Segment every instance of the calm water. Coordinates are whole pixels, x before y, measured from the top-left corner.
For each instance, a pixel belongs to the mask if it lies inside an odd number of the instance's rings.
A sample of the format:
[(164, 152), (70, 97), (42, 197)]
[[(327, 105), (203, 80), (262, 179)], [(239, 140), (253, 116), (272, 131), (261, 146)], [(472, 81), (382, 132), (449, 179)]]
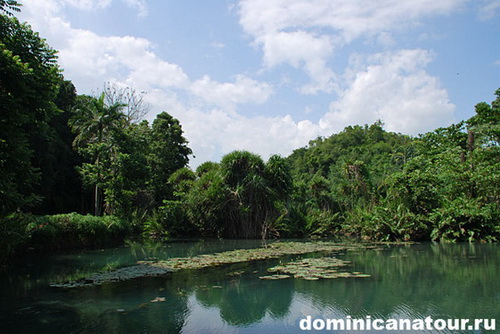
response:
[[(47, 284), (52, 281), (73, 279), (98, 271), (132, 264), (141, 259), (187, 256), (243, 248), (253, 248), (260, 245), (260, 241), (206, 241), (202, 242), (181, 242), (150, 246), (135, 244), (126, 247), (53, 256), (33, 257), (0, 275), (0, 333), (274, 333), (305, 333), (299, 329), (300, 320), (309, 315), (314, 319), (336, 318), (340, 319), (372, 317), (386, 319), (394, 318), (423, 319), (428, 316), (435, 318), (495, 319), (500, 328), (500, 244), (423, 244), (407, 246), (385, 246), (379, 250), (366, 250), (335, 255), (353, 262), (352, 270), (372, 274), (370, 278), (307, 281), (290, 279), (277, 281), (258, 280), (269, 267), (277, 264), (279, 260), (265, 261), (204, 270), (179, 272), (165, 278), (146, 278), (94, 287), (69, 290), (50, 288)], [(246, 271), (240, 276), (229, 275), (236, 271)], [(156, 297), (166, 298), (161, 302), (152, 302)], [(467, 333), (494, 333), (485, 330)]]

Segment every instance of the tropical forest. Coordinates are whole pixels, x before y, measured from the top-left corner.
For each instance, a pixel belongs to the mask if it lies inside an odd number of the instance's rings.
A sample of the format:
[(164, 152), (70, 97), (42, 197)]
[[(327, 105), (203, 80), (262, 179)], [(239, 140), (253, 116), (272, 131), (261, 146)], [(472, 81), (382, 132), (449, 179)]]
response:
[[(225, 322), (247, 328), (269, 314), (276, 319), (285, 316), (293, 303), (291, 295), (281, 287), (292, 284), (290, 280), (275, 289), (267, 284), (252, 303), (252, 285), (245, 273), (256, 273), (270, 282), (292, 276), (309, 280), (343, 277), (369, 282), (369, 275), (400, 275), (392, 263), (373, 265), (375, 254), (386, 246), (400, 261), (409, 244), (430, 245), (432, 251), (401, 266), (405, 272), (417, 271), (422, 260), (433, 256), (446, 257), (444, 268), (429, 269), (443, 272), (444, 286), (449, 282), (453, 259), (471, 251), (467, 245), (481, 246), (500, 241), (500, 88), (491, 87), (494, 101), (477, 102), (474, 117), (416, 136), (386, 131), (382, 120), (369, 124), (349, 126), (329, 136), (312, 138), (307, 146), (296, 149), (288, 156), (273, 155), (267, 158), (243, 149), (227, 153), (218, 161), (207, 161), (192, 169), (189, 164), (193, 152), (180, 122), (168, 112), (169, 105), (150, 122), (145, 119), (149, 106), (144, 92), (107, 82), (96, 82), (94, 95), (80, 95), (59, 65), (57, 52), (27, 23), (20, 22), (15, 16), (22, 8), (17, 1), (0, 1), (0, 268), (8, 273), (22, 260), (34, 256), (55, 256), (106, 249), (130, 249), (147, 254), (125, 274), (126, 278), (172, 275), (175, 289), (154, 280), (141, 284), (161, 293), (148, 304), (149, 310), (174, 295), (176, 319), (169, 322), (157, 314), (155, 319), (174, 332), (179, 332), (184, 325), (178, 313), (189, 304), (185, 296), (195, 296), (202, 307), (218, 307)], [(103, 292), (108, 281), (116, 281), (125, 262), (113, 258), (114, 264), (91, 262), (59, 281), (50, 276), (50, 289), (82, 289), (89, 295), (88, 285), (102, 285)], [(66, 309), (52, 302), (44, 307), (66, 321), (93, 323), (93, 330), (121, 333), (129, 326), (139, 331), (138, 323), (124, 321), (118, 313), (133, 314), (127, 307), (115, 307), (117, 314), (102, 313), (107, 320), (95, 316), (97, 311)], [(243, 279), (241, 296), (250, 306), (224, 303), (234, 301), (236, 291), (219, 282), (213, 267), (220, 265), (224, 274)], [(326, 285), (308, 286), (316, 282), (295, 283), (294, 289), (320, 300), (332, 290)], [(491, 262), (482, 272), (471, 271), (456, 278), (462, 288), (498, 270)], [(194, 241), (190, 251), (162, 258), (162, 246)], [(353, 253), (349, 259), (318, 257), (320, 262), (303, 259), (304, 254)], [(22, 316), (36, 322), (40, 314), (19, 304)], [(331, 269), (328, 273), (314, 276), (302, 273), (304, 267)], [(346, 283), (340, 283), (342, 296), (363, 294)], [(372, 307), (386, 315), (391, 314), (391, 299)], [(354, 262), (353, 272), (337, 275), (332, 268), (347, 266)], [(274, 304), (265, 298), (273, 291), (282, 295)], [(0, 316), (12, 328), (25, 325)], [(276, 246), (269, 251), (256, 247), (262, 243)], [(232, 246), (216, 247), (221, 240), (230, 241)], [(463, 250), (455, 250), (449, 243), (462, 243)], [(381, 281), (388, 294), (394, 285)], [(279, 260), (284, 256), (292, 261), (286, 266)], [(399, 285), (410, 284), (410, 280), (398, 278)], [(498, 305), (489, 314), (492, 318), (498, 315)], [(251, 314), (237, 314), (248, 306)], [(484, 296), (496, 294), (489, 286)], [(254, 249), (249, 253), (235, 250), (241, 248)], [(151, 324), (150, 332), (161, 332)], [(153, 271), (148, 262), (157, 261)], [(202, 283), (209, 288), (195, 288)], [(145, 307), (133, 312), (147, 312)], [(156, 247), (154, 252), (146, 244)]]

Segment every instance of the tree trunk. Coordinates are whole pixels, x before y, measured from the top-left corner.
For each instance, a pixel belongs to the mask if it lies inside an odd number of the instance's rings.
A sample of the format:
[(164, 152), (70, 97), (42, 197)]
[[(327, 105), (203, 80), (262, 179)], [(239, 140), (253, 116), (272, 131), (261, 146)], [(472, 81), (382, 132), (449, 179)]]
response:
[(97, 216), (101, 216), (101, 202), (100, 189), (98, 185), (95, 186), (94, 199), (94, 215)]
[(473, 153), (475, 146), (475, 139), (474, 132), (470, 130), (469, 129), (468, 134), (467, 146), (469, 153), (470, 169), (473, 170), (474, 170), (473, 157)]

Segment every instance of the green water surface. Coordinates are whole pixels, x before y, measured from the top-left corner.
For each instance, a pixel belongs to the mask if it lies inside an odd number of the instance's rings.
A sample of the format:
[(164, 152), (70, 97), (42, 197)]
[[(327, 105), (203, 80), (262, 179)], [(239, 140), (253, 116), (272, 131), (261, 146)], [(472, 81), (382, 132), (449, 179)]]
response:
[[(353, 262), (350, 270), (371, 274), (371, 278), (343, 278), (328, 280), (308, 281), (293, 279), (271, 281), (258, 279), (267, 273), (267, 269), (279, 263), (305, 256), (232, 265), (208, 269), (179, 271), (166, 277), (147, 278), (68, 290), (48, 287), (50, 282), (76, 279), (95, 272), (133, 264), (138, 260), (186, 256), (261, 246), (261, 241), (211, 241), (175, 242), (154, 245), (132, 244), (126, 247), (56, 255), (30, 255), (28, 259), (0, 274), (0, 333), (286, 333), (305, 333), (309, 332), (352, 333), (356, 331), (301, 331), (299, 324), (308, 314), (313, 319), (377, 318), (384, 319), (423, 319), (429, 316), (435, 319), (495, 319), (497, 331), (467, 331), (459, 333), (500, 333), (500, 244), (422, 244), (398, 246), (385, 245), (376, 250), (370, 249), (333, 255)], [(457, 333), (457, 331), (434, 331), (416, 331), (416, 333)], [(361, 333), (394, 333), (394, 331), (357, 331)]]

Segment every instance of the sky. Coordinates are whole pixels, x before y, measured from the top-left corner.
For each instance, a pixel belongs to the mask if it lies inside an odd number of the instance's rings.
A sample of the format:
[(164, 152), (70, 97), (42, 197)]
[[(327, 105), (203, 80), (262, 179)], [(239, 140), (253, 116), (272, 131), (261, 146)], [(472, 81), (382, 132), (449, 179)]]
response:
[(235, 150), (246, 150), (259, 154), (266, 160), (272, 153), (286, 156), (319, 136), (327, 137), (350, 125), (362, 125), (381, 120), (386, 130), (412, 135), (428, 132), (473, 116), (475, 103), (494, 101), (494, 93), (500, 86), (500, 0), (156, 0), (21, 0), (23, 7), (18, 19), (28, 22), (58, 53), (60, 66), (65, 77), (73, 82), (79, 94), (95, 94), (107, 82), (144, 92), (151, 109), (145, 119), (152, 121), (159, 112), (166, 111), (179, 120), (193, 153), (190, 164), (193, 168), (205, 161), (219, 161), (223, 155)]

